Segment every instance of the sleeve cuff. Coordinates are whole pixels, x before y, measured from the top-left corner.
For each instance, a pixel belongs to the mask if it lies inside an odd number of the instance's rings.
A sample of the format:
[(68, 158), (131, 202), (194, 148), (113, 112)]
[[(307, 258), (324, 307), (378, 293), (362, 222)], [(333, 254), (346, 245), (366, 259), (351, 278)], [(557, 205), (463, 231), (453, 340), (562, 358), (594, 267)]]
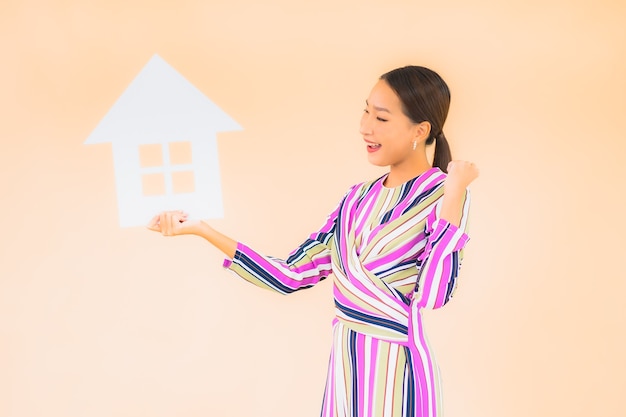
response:
[(452, 251), (454, 252), (462, 249), (471, 238), (462, 230), (457, 226), (444, 219), (439, 218), (431, 225), (433, 230), (432, 235), (435, 241), (443, 239), (453, 245)]
[(233, 258), (225, 258), (223, 261), (222, 267), (227, 269), (231, 267), (235, 261), (239, 259), (242, 253), (246, 248), (241, 242), (237, 242), (237, 245), (235, 253)]

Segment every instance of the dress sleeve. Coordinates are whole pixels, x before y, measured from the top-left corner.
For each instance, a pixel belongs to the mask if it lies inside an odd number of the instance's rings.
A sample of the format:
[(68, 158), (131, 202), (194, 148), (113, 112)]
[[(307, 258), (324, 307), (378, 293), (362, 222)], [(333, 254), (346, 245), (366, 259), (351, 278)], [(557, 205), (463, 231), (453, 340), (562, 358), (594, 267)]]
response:
[(470, 198), (469, 190), (467, 190), (465, 196), (460, 224), (458, 227), (439, 217), (441, 203), (437, 204), (427, 218), (425, 234), (427, 241), (423, 252), (418, 258), (417, 264), (420, 269), (415, 290), (412, 301), (412, 306), (416, 308), (429, 308), (434, 309), (442, 307), (449, 301), (457, 285), (457, 279), (463, 257), (463, 249), (470, 238), (467, 233)]
[(223, 266), (229, 270), (247, 281), (260, 287), (276, 291), (282, 294), (288, 294), (301, 289), (309, 288), (326, 278), (332, 272), (330, 244), (334, 234), (337, 216), (340, 206), (338, 206), (327, 218), (321, 229), (313, 233), (284, 260), (270, 256), (266, 256), (239, 242), (233, 259), (225, 259)]

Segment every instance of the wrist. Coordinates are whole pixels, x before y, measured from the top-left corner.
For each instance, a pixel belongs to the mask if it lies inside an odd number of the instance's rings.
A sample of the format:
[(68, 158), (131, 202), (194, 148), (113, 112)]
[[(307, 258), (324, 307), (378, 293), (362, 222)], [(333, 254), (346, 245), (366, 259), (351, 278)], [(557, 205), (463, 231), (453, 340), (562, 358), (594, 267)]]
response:
[(201, 232), (201, 228), (202, 226), (200, 221), (198, 220), (187, 220), (181, 224), (180, 233), (181, 234), (186, 234), (199, 235)]
[(462, 184), (456, 183), (444, 183), (444, 194), (449, 195), (453, 194), (461, 196), (465, 194), (466, 188), (467, 187)]

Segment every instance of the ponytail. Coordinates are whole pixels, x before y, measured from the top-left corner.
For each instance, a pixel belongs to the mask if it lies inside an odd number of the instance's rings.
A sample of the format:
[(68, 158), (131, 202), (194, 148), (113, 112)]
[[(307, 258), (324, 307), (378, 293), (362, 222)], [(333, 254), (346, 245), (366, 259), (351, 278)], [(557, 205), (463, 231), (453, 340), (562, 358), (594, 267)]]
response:
[(452, 158), (450, 147), (444, 134), (443, 131), (437, 135), (433, 138), (436, 138), (435, 145), (435, 149), (433, 161), (433, 167), (437, 167), (443, 171), (443, 172), (447, 173), (447, 167)]

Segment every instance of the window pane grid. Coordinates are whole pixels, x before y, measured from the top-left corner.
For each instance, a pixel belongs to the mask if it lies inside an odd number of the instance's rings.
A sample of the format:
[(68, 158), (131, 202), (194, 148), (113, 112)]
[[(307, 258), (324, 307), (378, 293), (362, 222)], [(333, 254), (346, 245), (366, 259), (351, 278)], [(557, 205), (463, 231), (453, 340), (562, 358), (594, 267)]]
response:
[[(166, 195), (186, 193), (192, 193), (195, 189), (195, 181), (191, 153), (191, 144), (188, 142), (175, 142), (168, 144), (141, 145), (140, 149), (140, 173), (142, 177), (143, 194), (147, 196), (150, 195)], [(153, 155), (159, 151), (158, 147), (160, 147), (161, 159), (160, 161)], [(152, 163), (145, 163), (147, 154)], [(154, 162), (158, 160), (158, 164)]]

